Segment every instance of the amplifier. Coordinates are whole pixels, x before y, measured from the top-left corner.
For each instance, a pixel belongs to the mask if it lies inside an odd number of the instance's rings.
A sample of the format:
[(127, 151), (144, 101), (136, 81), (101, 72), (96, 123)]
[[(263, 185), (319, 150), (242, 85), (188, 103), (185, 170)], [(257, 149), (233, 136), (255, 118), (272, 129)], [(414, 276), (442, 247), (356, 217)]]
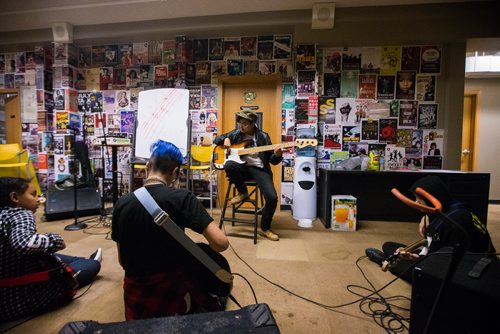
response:
[[(74, 217), (74, 189), (70, 188), (65, 190), (49, 189), (48, 191), (45, 206), (45, 217), (47, 221), (71, 218)], [(77, 216), (79, 217), (100, 214), (101, 206), (101, 196), (97, 189), (97, 188), (92, 187), (90, 188), (77, 188)]]
[[(452, 282), (444, 287), (444, 291), (437, 306), (427, 333), (500, 333), (500, 318), (498, 312), (500, 308), (500, 262), (497, 257), (492, 257), (492, 262), (486, 267), (479, 278), (470, 278), (469, 273), (476, 264), (483, 256), (479, 254), (466, 254), (457, 266)], [(429, 256), (416, 267), (413, 272), (410, 320), (410, 334), (423, 333), (434, 302), (451, 260), (451, 254), (438, 254)], [(443, 251), (450, 250), (452, 248), (443, 248)]]

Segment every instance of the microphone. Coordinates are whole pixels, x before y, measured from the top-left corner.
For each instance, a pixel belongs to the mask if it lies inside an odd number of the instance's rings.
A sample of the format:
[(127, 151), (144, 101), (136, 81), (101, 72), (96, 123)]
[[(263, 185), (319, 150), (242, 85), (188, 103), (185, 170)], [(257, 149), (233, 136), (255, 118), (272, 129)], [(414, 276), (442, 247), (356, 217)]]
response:
[(67, 125), (66, 128), (67, 129), (73, 131), (78, 134), (80, 131), (78, 128), (70, 126), (71, 125)]

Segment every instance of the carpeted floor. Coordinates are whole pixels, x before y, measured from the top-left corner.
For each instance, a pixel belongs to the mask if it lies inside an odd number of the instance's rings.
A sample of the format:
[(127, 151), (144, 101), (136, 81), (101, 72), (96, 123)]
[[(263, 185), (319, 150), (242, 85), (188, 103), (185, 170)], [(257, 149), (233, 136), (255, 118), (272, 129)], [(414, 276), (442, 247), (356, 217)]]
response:
[[(319, 220), (314, 221), (312, 228), (304, 229), (297, 226), (289, 211), (282, 211), (274, 217), (273, 230), (280, 235), (280, 241), (275, 242), (259, 237), (257, 245), (253, 244), (251, 226), (233, 226), (226, 222), (225, 229), (232, 247), (223, 253), (230, 263), (233, 272), (243, 275), (249, 282), (251, 286), (243, 279), (235, 276), (233, 294), (242, 306), (258, 303), (268, 304), (282, 333), (383, 333), (384, 329), (376, 323), (381, 319), (375, 318), (369, 304), (359, 302), (374, 289), (370, 285), (378, 289), (388, 285), (380, 294), (384, 297), (404, 296), (394, 303), (406, 309), (410, 307), (411, 286), (399, 280), (392, 282), (394, 277), (363, 257), (365, 248), (370, 247), (380, 248), (384, 241), (391, 240), (410, 243), (419, 239), (416, 223), (378, 222), (360, 221), (356, 232), (336, 232), (325, 229)], [(69, 219), (64, 221), (42, 222), (38, 223), (39, 232), (58, 232), (64, 237), (68, 248), (63, 253), (87, 257), (98, 247), (102, 247), (104, 259), (101, 272), (97, 280), (88, 290), (82, 288), (77, 295), (84, 294), (68, 305), (59, 309), (32, 319), (0, 324), (0, 331), (11, 333), (57, 333), (68, 322), (83, 320), (92, 320), (104, 323), (124, 321), (122, 287), (123, 271), (118, 263), (115, 243), (109, 239), (109, 222), (96, 220), (88, 221), (89, 227), (81, 231), (65, 231), (63, 227), (73, 221)], [(500, 250), (500, 205), (490, 205), (488, 226), (495, 246)], [(408, 319), (409, 311), (396, 309), (397, 315)], [(235, 303), (229, 301), (228, 310), (239, 309)], [(201, 241), (204, 237), (188, 233), (195, 241)], [(217, 209), (213, 216), (218, 223), (220, 213)], [(43, 211), (41, 207), (37, 215), (42, 219)], [(384, 306), (375, 304), (371, 308), (380, 309)], [(250, 287), (255, 291), (256, 301)], [(408, 322), (403, 321), (402, 325), (408, 326)]]

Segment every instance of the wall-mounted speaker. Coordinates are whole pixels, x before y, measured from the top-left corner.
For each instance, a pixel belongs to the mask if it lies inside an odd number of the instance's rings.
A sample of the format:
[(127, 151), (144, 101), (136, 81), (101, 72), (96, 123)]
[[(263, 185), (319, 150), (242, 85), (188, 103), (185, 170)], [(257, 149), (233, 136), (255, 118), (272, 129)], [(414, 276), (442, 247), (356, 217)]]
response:
[(312, 10), (312, 29), (332, 29), (334, 26), (335, 7), (335, 3), (331, 2), (332, 3), (314, 3)]
[(53, 40), (54, 42), (65, 43), (72, 43), (73, 41), (73, 26), (70, 24), (66, 22), (56, 22), (52, 24)]

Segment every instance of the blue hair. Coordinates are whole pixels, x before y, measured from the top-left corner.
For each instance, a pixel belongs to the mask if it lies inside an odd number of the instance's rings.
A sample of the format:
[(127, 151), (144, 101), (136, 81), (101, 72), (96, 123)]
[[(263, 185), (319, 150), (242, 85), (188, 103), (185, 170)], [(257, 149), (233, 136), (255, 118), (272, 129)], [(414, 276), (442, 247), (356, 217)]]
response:
[(181, 165), (183, 161), (183, 156), (179, 148), (173, 144), (169, 142), (159, 139), (154, 143), (150, 146), (151, 158), (168, 158), (174, 161), (179, 165)]

